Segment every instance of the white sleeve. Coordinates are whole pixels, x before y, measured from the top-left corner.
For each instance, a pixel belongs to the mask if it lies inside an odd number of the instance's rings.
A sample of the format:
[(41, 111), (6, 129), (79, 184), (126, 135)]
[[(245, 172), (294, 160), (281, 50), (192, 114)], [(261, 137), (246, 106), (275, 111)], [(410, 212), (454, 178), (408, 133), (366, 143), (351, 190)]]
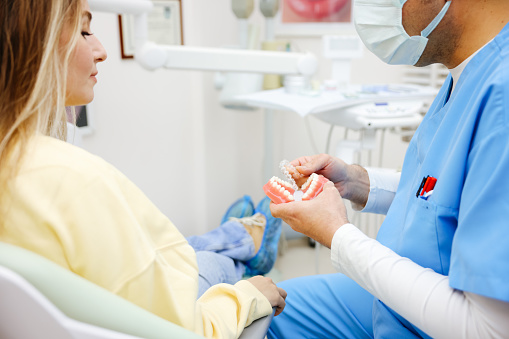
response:
[(356, 205), (352, 204), (353, 208), (360, 211), (381, 214), (386, 214), (393, 200), (400, 181), (401, 172), (390, 171), (386, 169), (372, 168), (366, 168), (369, 177), (370, 185), (370, 190), (367, 202), (363, 209), (359, 209)]
[(373, 239), (366, 236), (352, 224), (345, 224), (334, 235), (331, 248), (331, 258), (334, 267), (354, 280), (361, 286), (392, 309), (416, 326), (434, 338), (507, 338), (509, 331), (509, 302), (484, 297), (476, 294), (453, 289), (449, 285), (448, 277), (439, 274), (430, 269), (421, 267), (409, 259), (402, 257)]

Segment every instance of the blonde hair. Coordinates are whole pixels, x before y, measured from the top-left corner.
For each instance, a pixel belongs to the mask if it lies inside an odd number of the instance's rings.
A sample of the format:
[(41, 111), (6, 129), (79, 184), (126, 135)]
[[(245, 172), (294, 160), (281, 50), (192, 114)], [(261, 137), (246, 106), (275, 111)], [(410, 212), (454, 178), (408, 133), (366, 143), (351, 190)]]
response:
[(66, 117), (65, 106), (67, 71), (69, 60), (77, 41), (81, 27), (81, 0), (2, 0), (0, 4), (0, 156), (0, 191), (3, 191), (9, 181), (16, 175), (23, 157), (23, 152), (32, 136), (39, 133), (65, 139), (66, 131)]

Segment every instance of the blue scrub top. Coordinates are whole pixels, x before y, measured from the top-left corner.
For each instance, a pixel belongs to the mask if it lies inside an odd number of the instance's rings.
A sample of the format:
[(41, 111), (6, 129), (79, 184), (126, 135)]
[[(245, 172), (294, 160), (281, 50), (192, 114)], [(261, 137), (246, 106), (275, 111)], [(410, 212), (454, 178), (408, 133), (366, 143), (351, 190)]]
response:
[[(402, 256), (407, 257), (422, 266), (449, 277), (450, 287), (509, 302), (509, 24), (467, 64), (451, 96), (452, 80), (450, 74), (409, 144), (397, 193), (376, 239)], [(428, 336), (377, 300), (374, 305), (374, 319), (375, 337), (395, 338), (421, 336)], [(432, 176), (438, 179), (433, 193), (427, 201), (416, 197), (416, 193), (424, 176)]]

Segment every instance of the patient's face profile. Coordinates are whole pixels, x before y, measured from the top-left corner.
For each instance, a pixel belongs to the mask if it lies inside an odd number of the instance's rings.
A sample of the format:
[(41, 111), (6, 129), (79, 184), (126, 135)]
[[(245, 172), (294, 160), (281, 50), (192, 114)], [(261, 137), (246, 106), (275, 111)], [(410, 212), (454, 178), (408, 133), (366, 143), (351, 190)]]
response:
[(107, 56), (106, 51), (96, 36), (92, 33), (90, 28), (92, 16), (90, 12), (89, 4), (87, 0), (82, 0), (82, 26), (80, 31), (75, 34), (79, 34), (78, 41), (71, 55), (68, 71), (66, 101), (66, 106), (71, 106), (84, 105), (89, 103), (93, 100), (94, 96), (93, 88), (97, 82), (97, 64), (105, 60)]

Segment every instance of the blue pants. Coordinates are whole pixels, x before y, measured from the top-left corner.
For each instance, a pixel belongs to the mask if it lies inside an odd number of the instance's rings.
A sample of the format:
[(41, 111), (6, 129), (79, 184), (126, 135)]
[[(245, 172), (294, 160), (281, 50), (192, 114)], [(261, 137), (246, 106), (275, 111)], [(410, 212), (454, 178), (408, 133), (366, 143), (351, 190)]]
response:
[(236, 221), (227, 221), (219, 227), (201, 236), (194, 236), (187, 238), (188, 242), (195, 249), (199, 272), (199, 287), (198, 298), (211, 286), (220, 283), (226, 283), (233, 284), (239, 281), (242, 277), (245, 271), (244, 262), (250, 259), (256, 254), (255, 251), (253, 240), (242, 224)]
[(288, 292), (286, 300), (286, 306), (283, 312), (273, 319), (267, 335), (268, 339), (277, 338), (289, 338), (293, 339), (304, 338), (350, 338), (354, 339), (365, 338), (373, 338), (372, 309), (374, 297), (345, 275), (339, 273), (333, 274), (301, 277), (283, 282), (277, 285)]

